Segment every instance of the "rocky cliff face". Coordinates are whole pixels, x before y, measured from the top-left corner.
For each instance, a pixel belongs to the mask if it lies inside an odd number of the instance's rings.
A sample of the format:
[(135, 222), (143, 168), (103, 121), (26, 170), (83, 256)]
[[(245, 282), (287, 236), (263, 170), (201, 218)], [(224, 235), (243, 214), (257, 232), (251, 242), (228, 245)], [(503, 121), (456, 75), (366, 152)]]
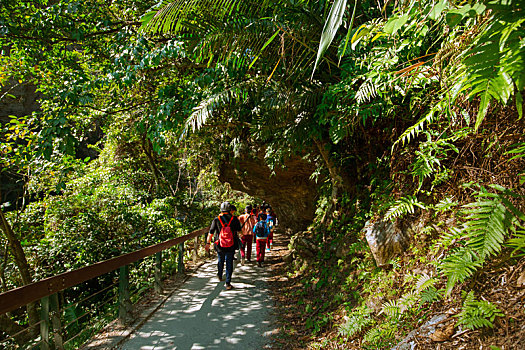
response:
[(312, 221), (314, 217), (317, 194), (317, 185), (309, 179), (315, 169), (314, 165), (298, 157), (288, 159), (282, 168), (275, 169), (275, 174), (272, 174), (271, 169), (266, 165), (262, 156), (256, 158), (248, 158), (237, 160), (231, 164), (221, 166), (219, 170), (219, 179), (230, 184), (233, 189), (241, 191), (253, 196), (263, 199), (273, 207), (280, 223), (286, 227), (296, 231), (305, 229)]
[[(40, 98), (40, 94), (36, 90), (36, 86), (31, 84), (24, 83), (20, 84), (16, 82), (13, 82), (0, 90), (0, 96), (4, 96), (4, 98), (0, 99), (0, 122), (6, 122), (11, 114), (19, 117), (32, 114), (32, 112), (37, 111), (40, 107), (38, 100)], [(12, 95), (13, 97), (7, 96)]]

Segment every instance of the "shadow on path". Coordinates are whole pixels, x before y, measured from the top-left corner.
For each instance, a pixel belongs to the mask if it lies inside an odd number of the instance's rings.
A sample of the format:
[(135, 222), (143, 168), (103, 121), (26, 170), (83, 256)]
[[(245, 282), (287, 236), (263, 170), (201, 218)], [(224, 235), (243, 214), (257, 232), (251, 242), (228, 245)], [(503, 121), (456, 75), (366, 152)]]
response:
[(233, 290), (225, 291), (224, 282), (218, 282), (216, 260), (212, 260), (203, 265), (194, 276), (190, 277), (183, 286), (168, 299), (162, 308), (124, 343), (119, 349), (133, 350), (166, 349), (264, 349), (269, 343), (269, 335), (272, 331), (272, 314), (273, 304), (266, 280), (271, 273), (265, 268), (258, 268), (255, 262), (235, 266), (232, 280)]

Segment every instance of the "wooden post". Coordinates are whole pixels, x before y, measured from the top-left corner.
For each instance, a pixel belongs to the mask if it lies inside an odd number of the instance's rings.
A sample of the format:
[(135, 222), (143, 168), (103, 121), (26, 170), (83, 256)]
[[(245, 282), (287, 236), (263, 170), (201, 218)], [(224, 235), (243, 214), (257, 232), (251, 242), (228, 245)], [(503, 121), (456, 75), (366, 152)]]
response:
[(184, 273), (184, 264), (183, 260), (184, 254), (184, 243), (180, 243), (179, 245), (178, 254), (178, 273)]
[(161, 251), (155, 254), (155, 268), (154, 272), (155, 280), (154, 286), (155, 292), (159, 294), (162, 293), (163, 286), (162, 283), (162, 251)]
[(40, 326), (41, 342), (40, 349), (45, 350), (49, 350), (50, 348), (49, 343), (49, 339), (50, 321), (49, 317), (50, 301), (48, 296), (41, 298), (41, 321)]
[(60, 318), (60, 310), (59, 305), (58, 294), (56, 293), (50, 296), (50, 301), (51, 319), (53, 327), (54, 341), (55, 345), (55, 349), (60, 350), (64, 349), (62, 333), (62, 326)]
[(198, 255), (199, 239), (197, 235), (194, 239), (194, 243), (193, 258), (193, 262), (196, 263), (197, 261)]
[(126, 324), (128, 319), (128, 313), (131, 309), (131, 305), (129, 289), (129, 267), (130, 266), (126, 265), (119, 268), (119, 320), (121, 324)]

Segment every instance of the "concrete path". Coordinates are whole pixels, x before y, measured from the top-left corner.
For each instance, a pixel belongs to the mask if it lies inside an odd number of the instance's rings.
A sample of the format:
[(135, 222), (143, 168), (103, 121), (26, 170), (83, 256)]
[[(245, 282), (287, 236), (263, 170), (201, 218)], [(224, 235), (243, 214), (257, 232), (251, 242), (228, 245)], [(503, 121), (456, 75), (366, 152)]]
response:
[(267, 268), (259, 268), (254, 261), (241, 267), (240, 257), (235, 267), (232, 280), (233, 290), (225, 291), (224, 282), (218, 282), (216, 258), (207, 262), (174, 293), (158, 311), (119, 348), (125, 350), (182, 349), (263, 349), (269, 346), (269, 336), (272, 332), (272, 316), (273, 304), (266, 281), (269, 276)]

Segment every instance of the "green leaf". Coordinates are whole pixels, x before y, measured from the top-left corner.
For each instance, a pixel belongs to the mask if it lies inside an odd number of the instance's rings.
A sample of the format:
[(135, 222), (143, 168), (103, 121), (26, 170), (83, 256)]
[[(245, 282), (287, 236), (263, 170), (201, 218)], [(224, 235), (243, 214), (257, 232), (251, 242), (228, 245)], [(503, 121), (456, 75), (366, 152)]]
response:
[(333, 4), (322, 32), (316, 59), (312, 73), (312, 77), (321, 58), (326, 51), (333, 40), (337, 31), (342, 23), (342, 21), (347, 2), (347, 0), (335, 0)]
[(463, 11), (457, 10), (450, 10), (446, 15), (446, 21), (447, 23), (451, 28), (461, 22), (464, 17), (464, 13), (461, 12)]
[(354, 7), (350, 23), (345, 40), (345, 44), (344, 45), (343, 50), (340, 56), (339, 62), (339, 64), (342, 57), (343, 57), (346, 51), (352, 29), (355, 16), (355, 12), (357, 7), (357, 0), (355, 0)]
[(352, 45), (351, 44), (352, 50), (355, 50), (355, 48), (361, 39), (370, 33), (371, 29), (370, 27), (369, 29), (365, 23), (358, 28), (352, 37), (351, 41)]
[(276, 31), (269, 40), (268, 39), (264, 45), (263, 45), (258, 54), (252, 61), (249, 66), (248, 69), (252, 69), (251, 68), (253, 65), (258, 59), (263, 51), (275, 38), (279, 33), (280, 31), (280, 29)]
[(476, 120), (475, 127), (475, 129), (476, 133), (478, 129), (487, 113), (489, 105), (489, 103), (491, 99), (489, 91), (488, 92), (490, 81), (487, 81), (486, 85), (486, 89), (481, 98), (478, 113)]
[(436, 20), (440, 16), (444, 9), (446, 5), (446, 0), (440, 0), (431, 10), (429, 14), (429, 18), (433, 20)]
[(397, 15), (393, 16), (388, 20), (383, 29), (384, 32), (393, 35), (408, 21), (408, 18), (409, 14), (408, 13), (401, 16), (397, 16)]

